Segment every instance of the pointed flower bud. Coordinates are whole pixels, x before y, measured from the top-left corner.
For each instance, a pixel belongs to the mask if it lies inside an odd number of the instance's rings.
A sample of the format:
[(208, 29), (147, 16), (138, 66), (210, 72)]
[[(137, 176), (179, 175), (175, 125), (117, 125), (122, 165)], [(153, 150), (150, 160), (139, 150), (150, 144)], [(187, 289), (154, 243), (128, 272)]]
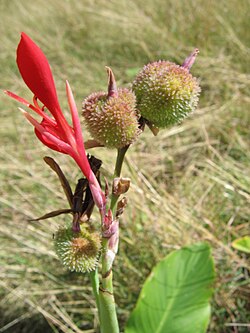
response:
[(95, 269), (98, 263), (99, 255), (101, 247), (101, 241), (99, 233), (95, 232), (91, 232), (83, 229), (77, 233), (72, 230), (72, 226), (60, 228), (55, 235), (55, 246), (56, 252), (60, 260), (66, 268), (67, 267), (70, 271), (81, 272), (89, 272)]
[(134, 80), (132, 88), (137, 98), (137, 107), (143, 118), (150, 122), (155, 126), (161, 128), (167, 127), (169, 125), (178, 123), (197, 107), (200, 88), (197, 79), (190, 74), (189, 70), (194, 62), (198, 52), (197, 48), (184, 62), (182, 66), (180, 66), (168, 61), (160, 61), (151, 63), (145, 66), (144, 67)]
[(83, 111), (82, 113), (89, 131), (93, 138), (102, 144), (110, 148), (121, 148), (130, 144), (136, 139), (139, 133), (139, 128), (138, 119), (135, 107), (136, 105), (136, 99), (134, 93), (127, 89), (117, 89), (114, 76), (110, 68), (108, 68), (109, 83), (108, 84), (108, 93), (103, 92), (93, 93), (84, 100), (83, 105)]

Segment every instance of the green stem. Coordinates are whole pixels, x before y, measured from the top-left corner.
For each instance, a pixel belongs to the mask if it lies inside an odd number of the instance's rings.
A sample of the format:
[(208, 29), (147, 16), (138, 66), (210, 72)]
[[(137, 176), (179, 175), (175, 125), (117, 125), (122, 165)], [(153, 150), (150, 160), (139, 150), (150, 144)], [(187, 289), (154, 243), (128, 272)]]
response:
[[(129, 145), (118, 150), (116, 162), (113, 178), (113, 179), (121, 176), (121, 171), (125, 155), (129, 147)], [(119, 198), (119, 196), (117, 196), (112, 193), (111, 200), (110, 208), (113, 214), (114, 216), (116, 212), (117, 203)]]
[[(109, 239), (103, 238), (102, 241), (102, 280), (101, 285), (99, 289), (99, 299), (100, 311), (101, 333), (119, 333), (119, 328), (115, 305), (115, 301), (113, 293), (112, 269), (112, 265), (116, 254), (113, 249), (109, 249)], [(128, 148), (128, 146), (118, 150), (113, 179), (114, 178), (120, 177), (121, 173), (122, 165), (124, 160), (125, 154)], [(119, 196), (115, 195), (112, 192), (110, 208), (115, 217)]]
[(93, 293), (95, 297), (96, 303), (97, 306), (99, 319), (100, 319), (100, 310), (99, 293), (99, 284), (98, 269), (96, 268), (95, 270), (90, 272), (89, 274), (91, 282)]

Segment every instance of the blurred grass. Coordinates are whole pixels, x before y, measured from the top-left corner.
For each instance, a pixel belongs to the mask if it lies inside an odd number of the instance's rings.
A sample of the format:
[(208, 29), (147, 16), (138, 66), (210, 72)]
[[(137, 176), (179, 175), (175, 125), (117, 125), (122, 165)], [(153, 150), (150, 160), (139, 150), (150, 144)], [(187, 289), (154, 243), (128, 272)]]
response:
[[(249, 257), (231, 248), (231, 241), (249, 232), (250, 167), (249, 150), (249, 58), (250, 48), (249, 9), (250, 1), (223, 1), (143, 0), (128, 1), (54, 0), (50, 3), (39, 0), (0, 0), (1, 26), (1, 51), (0, 56), (1, 86), (27, 98), (32, 98), (17, 72), (15, 61), (15, 51), (20, 31), (25, 31), (40, 45), (51, 63), (62, 106), (67, 110), (64, 84), (66, 77), (71, 84), (80, 110), (82, 99), (95, 90), (106, 89), (107, 78), (104, 66), (112, 66), (119, 85), (128, 85), (139, 68), (151, 60), (166, 59), (180, 63), (197, 46), (201, 51), (192, 71), (193, 75), (200, 77), (202, 92), (199, 108), (195, 114), (178, 126), (161, 131), (156, 138), (146, 131), (128, 153), (123, 175), (131, 177), (132, 185), (129, 194), (129, 206), (122, 219), (120, 251), (115, 264), (115, 288), (119, 317), (123, 326), (136, 301), (141, 285), (155, 263), (173, 249), (198, 240), (206, 240), (212, 244), (218, 275), (210, 332), (247, 332), (249, 323)], [(55, 177), (42, 161), (44, 155), (54, 156), (74, 184), (80, 175), (73, 162), (66, 156), (51, 153), (36, 140), (32, 129), (16, 110), (18, 105), (3, 95), (0, 101), (1, 118), (0, 129), (1, 142), (0, 203), (1, 214), (0, 235), (0, 332), (96, 332), (96, 311), (87, 276), (65, 272), (54, 254), (52, 236), (58, 226), (71, 217), (61, 217), (38, 223), (30, 223), (26, 220), (57, 208), (67, 207), (64, 196)], [(94, 154), (103, 160), (103, 174), (109, 178), (112, 171), (110, 167), (114, 161), (114, 151), (97, 149)]]

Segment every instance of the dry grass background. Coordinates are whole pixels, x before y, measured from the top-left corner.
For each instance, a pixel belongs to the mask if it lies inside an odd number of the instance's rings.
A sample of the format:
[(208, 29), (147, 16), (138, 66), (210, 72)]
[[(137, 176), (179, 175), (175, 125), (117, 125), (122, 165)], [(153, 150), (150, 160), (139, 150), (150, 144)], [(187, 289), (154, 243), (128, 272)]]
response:
[[(200, 54), (192, 70), (193, 74), (200, 77), (202, 91), (199, 110), (180, 125), (162, 131), (155, 138), (147, 130), (127, 154), (123, 175), (131, 177), (132, 185), (129, 194), (129, 206), (122, 219), (120, 252), (115, 264), (115, 288), (119, 317), (123, 326), (134, 305), (142, 283), (154, 264), (171, 250), (197, 240), (206, 240), (212, 245), (218, 276), (216, 286), (210, 332), (247, 332), (249, 328), (249, 258), (231, 247), (232, 240), (249, 232), (249, 186), (250, 182), (249, 167), (249, 56), (250, 50), (249, 1), (153, 0), (101, 1), (81, 0), (54, 0), (50, 3), (39, 0), (0, 0), (1, 31), (1, 88), (10, 90), (26, 98), (31, 98), (18, 73), (15, 62), (15, 51), (20, 31), (25, 31), (41, 46), (51, 63), (62, 106), (67, 110), (64, 84), (66, 77), (73, 87), (79, 109), (83, 98), (93, 91), (105, 89), (107, 80), (104, 65), (113, 67), (119, 85), (128, 85), (139, 68), (151, 60), (166, 59), (180, 63), (194, 47), (200, 48)], [(65, 199), (56, 178), (43, 162), (42, 157), (46, 155), (54, 156), (73, 183), (81, 176), (70, 158), (49, 151), (36, 140), (32, 129), (17, 111), (17, 104), (2, 95), (0, 102), (1, 115), (0, 130), (1, 141), (0, 204), (1, 213), (0, 238), (0, 332), (66, 332), (96, 332), (96, 312), (87, 276), (65, 272), (54, 253), (52, 235), (59, 225), (71, 218), (60, 217), (37, 223), (31, 223), (26, 220), (54, 209), (66, 207)], [(103, 160), (103, 176), (111, 176), (115, 152), (98, 148), (93, 154)]]

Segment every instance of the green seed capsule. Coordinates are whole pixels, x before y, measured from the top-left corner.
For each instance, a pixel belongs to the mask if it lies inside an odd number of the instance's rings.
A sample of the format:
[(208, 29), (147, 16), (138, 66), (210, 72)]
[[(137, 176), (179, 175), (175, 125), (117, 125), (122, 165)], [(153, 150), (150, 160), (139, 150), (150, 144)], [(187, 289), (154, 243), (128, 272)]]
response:
[(103, 92), (94, 93), (92, 94), (84, 100), (83, 105), (82, 114), (88, 129), (93, 138), (105, 146), (111, 148), (121, 148), (132, 143), (137, 137), (139, 133), (138, 124), (138, 119), (135, 108), (136, 104), (135, 96), (133, 92), (127, 89), (118, 89), (117, 96), (108, 96), (108, 94)]
[(80, 272), (89, 272), (95, 269), (98, 263), (100, 248), (101, 250), (101, 242), (100, 235), (96, 232), (90, 232), (87, 230), (82, 230), (78, 233), (72, 232), (72, 226), (68, 227), (61, 228), (56, 232), (55, 237), (55, 249), (58, 256), (63, 265), (71, 271)]
[(146, 65), (134, 80), (132, 88), (137, 98), (137, 106), (138, 110), (144, 118), (152, 123), (155, 127), (163, 128), (173, 124), (178, 123), (197, 107), (200, 88), (197, 79), (192, 76), (189, 72), (188, 64), (186, 67), (177, 65), (167, 61), (158, 61)]

